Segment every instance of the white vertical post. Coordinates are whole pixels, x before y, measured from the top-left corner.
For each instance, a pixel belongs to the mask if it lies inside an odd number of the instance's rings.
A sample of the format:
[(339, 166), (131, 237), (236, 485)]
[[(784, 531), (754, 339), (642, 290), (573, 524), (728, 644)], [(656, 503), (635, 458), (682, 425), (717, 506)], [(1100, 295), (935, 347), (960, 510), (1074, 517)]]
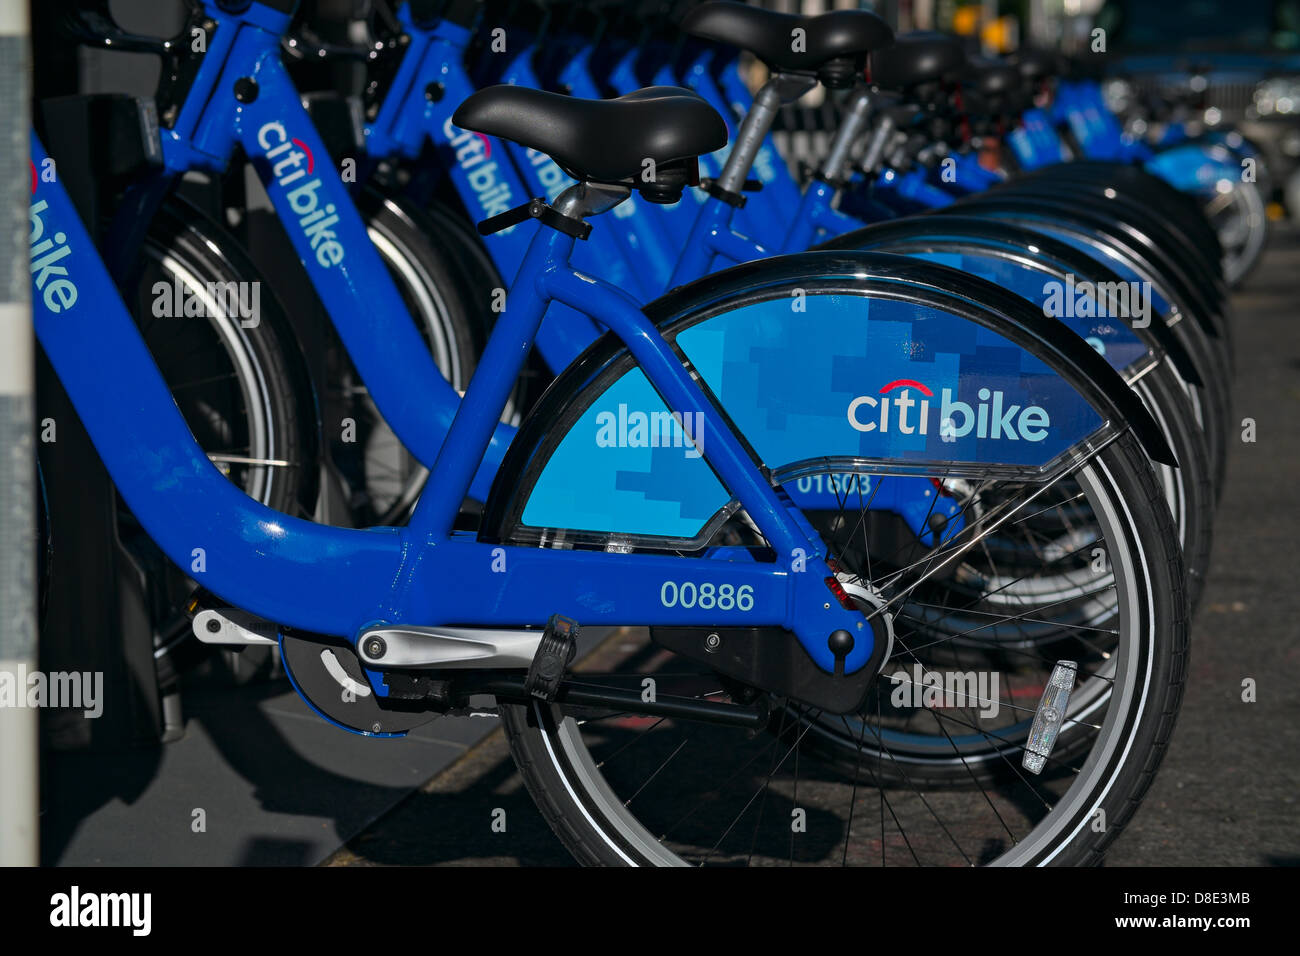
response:
[(24, 0), (8, 0), (0, 5), (0, 166), (5, 173), (0, 179), (0, 681), (10, 681), (10, 693), (0, 699), (0, 866), (33, 866), (38, 864), (38, 713), (26, 705), (26, 674), (37, 668), (36, 555), (33, 360), (28, 243), (30, 83), (28, 5)]

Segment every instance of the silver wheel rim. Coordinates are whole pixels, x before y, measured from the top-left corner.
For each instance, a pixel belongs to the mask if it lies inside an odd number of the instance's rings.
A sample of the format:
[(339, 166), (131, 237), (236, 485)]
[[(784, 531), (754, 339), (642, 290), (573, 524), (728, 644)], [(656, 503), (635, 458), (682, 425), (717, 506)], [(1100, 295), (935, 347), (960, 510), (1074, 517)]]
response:
[[(1080, 704), (1093, 710), (1108, 701), (1107, 714), (1077, 779), (1031, 831), (994, 862), (998, 865), (1049, 864), (1086, 825), (1110, 791), (1126, 764), (1151, 686), (1151, 669), (1138, 666), (1141, 654), (1154, 655), (1155, 632), (1154, 608), (1148, 600), (1145, 618), (1139, 619), (1141, 604), (1137, 582), (1150, 582), (1144, 543), (1127, 530), (1135, 527), (1128, 504), (1113, 493), (1114, 483), (1104, 462), (1096, 460), (1076, 473), (1101, 524), (1104, 539), (1111, 544), (1119, 618), (1120, 642), (1114, 654), (1113, 681), (1105, 702), (1095, 696)], [(571, 805), (578, 808), (594, 831), (618, 859), (661, 865), (682, 865), (686, 862), (650, 834), (606, 784), (582, 738), (581, 729), (571, 717), (563, 717), (555, 724), (536, 703), (534, 708), (552, 768), (567, 788)], [(1145, 670), (1146, 682), (1137, 687), (1138, 674)], [(1078, 719), (1072, 700), (1071, 717)]]

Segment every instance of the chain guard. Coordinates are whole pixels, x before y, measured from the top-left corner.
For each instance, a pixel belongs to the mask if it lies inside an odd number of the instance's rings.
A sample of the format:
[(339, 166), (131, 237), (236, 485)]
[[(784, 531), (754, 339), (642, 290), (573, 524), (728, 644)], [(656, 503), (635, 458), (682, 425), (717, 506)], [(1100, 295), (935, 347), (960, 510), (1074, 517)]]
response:
[(402, 735), (434, 719), (439, 714), (422, 702), (377, 696), (371, 687), (359, 658), (348, 641), (313, 634), (311, 638), (281, 633), (280, 644), (283, 662), (297, 692), (318, 713), (343, 728), (364, 735)]

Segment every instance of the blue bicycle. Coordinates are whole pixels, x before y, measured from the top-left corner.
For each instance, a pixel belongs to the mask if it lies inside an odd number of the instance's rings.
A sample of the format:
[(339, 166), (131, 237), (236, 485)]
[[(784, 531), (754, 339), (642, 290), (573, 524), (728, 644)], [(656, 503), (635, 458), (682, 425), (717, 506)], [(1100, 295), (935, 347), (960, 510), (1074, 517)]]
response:
[[(851, 174), (850, 158), (855, 141), (870, 135), (878, 158), (896, 127), (889, 122), (894, 87), (906, 92), (965, 62), (960, 46), (947, 38), (909, 37), (875, 57), (875, 86), (856, 83), (826, 158), (792, 216), (774, 188), (741, 195), (752, 169), (769, 169), (765, 181), (782, 182), (762, 161), (776, 108), (810, 86), (812, 77), (776, 75), (757, 95), (761, 108), (744, 113), (740, 136), (697, 201), (683, 204), (687, 219), (683, 236), (679, 219), (656, 219), (661, 209), (649, 203), (618, 220), (622, 242), (595, 235), (584, 247), (584, 268), (635, 293), (678, 285), (725, 262), (755, 260), (776, 250), (803, 250), (820, 235), (845, 233), (862, 225), (834, 207)], [(368, 144), (390, 161), (425, 159), (428, 144), (455, 157), (444, 164), (451, 183), (471, 208), (481, 193), (500, 203), (505, 196), (554, 195), (569, 180), (548, 157), (514, 144), (457, 130), (441, 92), (465, 93), (471, 85), (461, 60), (470, 41), (468, 27), (481, 12), (471, 3), (440, 17), (411, 5), (398, 12), (409, 46), (384, 95), (368, 105), (377, 118), (368, 129)], [(1104, 305), (1062, 318), (1075, 332), (1092, 339), (1111, 364), (1135, 382), (1159, 368), (1140, 388), (1155, 409), (1184, 467), (1159, 469), (1196, 583), (1202, 579), (1211, 537), (1213, 491), (1205, 439), (1188, 409), (1188, 392), (1196, 393), (1211, 376), (1210, 348), (1166, 308), (1156, 329), (1125, 330)], [(1038, 263), (1007, 252), (1008, 247), (977, 249), (970, 230), (958, 237), (932, 222), (920, 224), (909, 234), (930, 239), (925, 255), (947, 254), (946, 262), (995, 280), (1042, 306), (1045, 287)], [(541, 86), (533, 55), (540, 33), (557, 46), (564, 88), (572, 95), (599, 95), (592, 71), (599, 45), (541, 23), (522, 33), (529, 41), (520, 43), (514, 26), (500, 75), (518, 86)], [(681, 34), (722, 39), (739, 34), (745, 22), (765, 14), (736, 4), (704, 4), (682, 21)], [(1103, 255), (1070, 257), (1070, 269), (1056, 271), (1051, 281), (1063, 286), (1071, 275), (1114, 284), (1111, 245)], [(527, 239), (523, 224), (512, 224), (485, 236), (487, 250), (504, 271), (516, 267), (517, 247)], [(723, 99), (704, 64), (719, 58), (719, 45), (694, 50), (683, 72), (710, 101)], [(640, 47), (627, 47), (608, 56), (610, 81), (629, 83), (651, 71), (631, 68)], [(833, 245), (917, 253), (913, 244), (883, 245), (875, 233), (850, 233)], [(1079, 232), (1057, 218), (1048, 225), (1033, 224), (1049, 246), (1063, 227), (1076, 242)], [(559, 324), (578, 338), (590, 324), (572, 325), (569, 314), (550, 311), (544, 328)], [(662, 246), (667, 235), (676, 246), (635, 259), (636, 250)], [(740, 235), (746, 213), (759, 241)], [(837, 76), (836, 85), (854, 87), (852, 73)], [(870, 125), (873, 108), (883, 119), (875, 130)], [(480, 290), (490, 290), (496, 282), (480, 278)], [(879, 31), (866, 45), (884, 46)], [(638, 289), (627, 282), (629, 272), (638, 280)], [(491, 263), (478, 274), (491, 276)]]
[[(1127, 368), (1130, 381), (1148, 380), (1139, 386), (1145, 399), (1163, 410), (1161, 418), (1168, 435), (1178, 443), (1180, 461), (1187, 463), (1186, 470), (1162, 468), (1165, 489), (1185, 542), (1201, 569), (1208, 549), (1211, 499), (1207, 468), (1195, 466), (1205, 458), (1201, 437), (1187, 415), (1177, 365), (1161, 365), (1160, 358), (1167, 346), (1180, 355), (1179, 343), (1165, 336), (1133, 351), (1143, 334), (1124, 334), (1103, 306), (1091, 313), (1097, 321), (1074, 322), (1076, 330), (1096, 338), (1116, 369)], [(488, 156), (517, 155), (521, 170), (555, 169), (552, 161), (536, 151), (486, 136), (481, 142), (459, 133), (450, 116), (443, 117), (440, 98), (421, 95), (413, 106), (408, 92), (404, 108), (395, 107), (390, 98), (400, 90), (417, 91), (449, 85), (454, 89), (465, 83), (458, 72), (459, 55), (466, 42), (463, 25), (438, 19), (422, 26), (409, 11), (404, 22), (415, 40), (385, 99), (376, 111), (379, 116), (413, 115), (402, 127), (408, 137), (404, 152), (413, 157), (420, 156), (427, 137), (467, 144), (450, 167), (457, 184), (490, 161)], [(740, 261), (764, 256), (764, 247), (733, 232), (732, 220), (739, 210), (750, 210), (738, 192), (765, 139), (775, 104), (809, 86), (809, 77), (777, 75), (758, 97), (766, 106), (745, 119), (738, 143), (729, 153), (720, 176), (710, 187), (678, 259), (666, 262), (649, 255), (642, 264), (640, 278), (672, 285), (709, 270), (720, 255)], [(1000, 581), (1002, 607), (1015, 603), (1024, 617), (1048, 595), (1055, 612), (1068, 602), (1089, 608), (1087, 620), (1093, 627), (1102, 622), (1107, 603), (1092, 604), (1094, 584), (1103, 592), (1109, 583), (1105, 578), (1081, 578), (1040, 566), (1033, 576), (1023, 572), (1014, 580)], [(960, 263), (970, 271), (998, 278), (1004, 286), (1018, 290), (1031, 299), (1041, 298), (1042, 273), (1007, 255), (1005, 250), (976, 250), (966, 241)], [(800, 225), (794, 249), (812, 236), (802, 225), (822, 221), (844, 230), (853, 221), (835, 212), (830, 203), (847, 148), (841, 147), (836, 158), (827, 162), (819, 188), (810, 189), (794, 221)], [(869, 498), (865, 508), (901, 516), (914, 535), (926, 540), (925, 519), (934, 516), (926, 495), (930, 489), (924, 481), (906, 487), (900, 482), (891, 483), (892, 494)], [(686, 19), (682, 28), (692, 32), (711, 29), (705, 16), (721, 18), (716, 29), (721, 37), (739, 32), (728, 18), (764, 18), (763, 13), (732, 4), (706, 4)], [(792, 494), (801, 507), (833, 514), (836, 502), (827, 500), (840, 489), (838, 484), (809, 480)], [(965, 780), (974, 765), (983, 773), (1000, 758), (997, 747), (972, 747), (964, 764), (948, 768), (947, 780)], [(524, 43), (503, 69), (503, 76), (521, 85), (539, 85), (527, 52), (533, 45)], [(972, 627), (970, 615), (947, 614), (932, 626), (949, 640), (958, 639)], [(931, 225), (925, 254), (948, 252), (948, 262), (956, 249), (951, 238)], [(1019, 623), (1003, 628), (986, 622), (981, 636), (986, 639), (1005, 631), (1026, 647), (1032, 640)], [(537, 192), (551, 194), (569, 178), (535, 172)], [(595, 257), (600, 263), (617, 262), (629, 246), (606, 242)], [(504, 218), (484, 228), (491, 249), (499, 228), (513, 232), (523, 223)], [(1075, 256), (1074, 268), (1103, 281), (1113, 281), (1104, 265), (1082, 266)], [(1068, 536), (1057, 526), (1043, 529), (1043, 541), (1054, 540), (1058, 548)], [(861, 123), (842, 128), (836, 142), (850, 143), (862, 128)], [(630, 229), (631, 215), (623, 220), (624, 236), (638, 237), (648, 225)], [(578, 92), (581, 78), (573, 69), (565, 70), (569, 89)], [(499, 161), (492, 164), (492, 182), (497, 185), (505, 178)], [(945, 518), (956, 512), (952, 502), (939, 504), (938, 513)], [(779, 50), (774, 42), (761, 51), (779, 62)], [(860, 236), (844, 240), (869, 246), (876, 237)], [(599, 264), (594, 272), (610, 280), (626, 273), (611, 275)], [(845, 762), (851, 767), (862, 751), (859, 745)], [(1200, 381), (1185, 363), (1182, 370), (1193, 383)], [(943, 772), (931, 766), (929, 780), (938, 780)], [(1059, 267), (1052, 275), (1058, 281), (1067, 281)], [(862, 50), (882, 42), (878, 33)], [(982, 572), (985, 580), (998, 573), (986, 567)], [(790, 17), (775, 23), (788, 30)], [(878, 773), (887, 775), (890, 767), (886, 763)], [(1086, 534), (1072, 539), (1077, 543), (1086, 540)], [(579, 57), (568, 60), (570, 64), (584, 61)], [(765, 192), (748, 198), (762, 200)], [(372, 134), (371, 141), (386, 142)], [(615, 421), (616, 409), (607, 413)]]
[[(500, 213), (487, 227), (534, 221), (538, 226), (467, 389), (444, 432), (423, 439), (436, 453), (428, 483), (406, 526), (353, 530), (320, 526), (267, 509), (226, 480), (194, 441), (60, 182), (35, 181), (31, 235), (37, 334), (123, 496), (150, 535), (202, 584), (195, 626), (214, 641), (278, 642), (295, 686), (323, 717), (358, 733), (390, 736), (495, 695), (518, 766), (544, 813), (579, 860), (615, 863), (825, 861), (1058, 863), (1094, 861), (1130, 815), (1169, 738), (1185, 661), (1186, 613), (1179, 547), (1148, 460), (1173, 460), (1159, 426), (1107, 362), (1070, 331), (988, 281), (906, 257), (850, 252), (797, 254), (717, 272), (645, 305), (569, 264), (594, 215), (616, 208), (632, 194), (669, 203), (696, 179), (696, 159), (724, 146), (725, 124), (704, 100), (683, 90), (653, 90), (602, 102), (500, 86), (471, 95), (453, 117), (457, 127), (533, 148), (576, 174), (576, 186)], [(300, 214), (302, 249), (341, 280), (365, 253), (331, 230), (326, 177), (313, 178), (303, 149), (256, 105), (277, 80), (269, 60), (255, 82), (212, 83), (206, 110), (264, 149), (275, 201)], [(476, 533), (453, 530), (552, 300), (608, 331), (563, 372), (508, 445)], [(862, 769), (877, 785), (800, 777), (799, 739), (832, 714), (856, 722)], [(292, 4), (256, 3), (217, 30), (202, 69), (222, 75), (216, 51), (277, 43)], [(865, 27), (834, 30), (809, 20), (807, 48), (783, 67), (804, 76), (860, 51)], [(1048, 563), (1060, 580), (1104, 580), (1088, 597), (1007, 607), (998, 598)], [(1052, 656), (1007, 646), (962, 650), (992, 622), (1055, 633)], [(599, 644), (575, 670), (577, 623), (650, 629)], [(894, 821), (887, 833), (852, 827), (853, 810), (870, 790)], [(970, 788), (926, 795), (934, 767), (970, 767)], [(948, 611), (980, 621), (960, 640), (935, 628)], [(943, 700), (930, 708), (908, 703), (936, 679)], [(807, 831), (792, 832), (790, 810), (811, 809)], [(922, 514), (908, 516), (919, 483), (929, 487)], [(974, 659), (979, 672), (960, 686), (950, 678)], [(773, 50), (787, 27), (777, 23), (761, 39)]]
[[(1026, 123), (1028, 134), (1009, 137), (1010, 153), (1021, 169), (1034, 169), (1074, 152), (1084, 157), (1126, 163), (1140, 163), (1159, 177), (1199, 199), (1221, 242), (1224, 278), (1230, 286), (1238, 286), (1256, 265), (1267, 241), (1268, 227), (1264, 191), (1259, 186), (1265, 171), (1249, 167), (1259, 165), (1260, 157), (1240, 135), (1227, 131), (1196, 138), (1189, 137), (1174, 123), (1157, 143), (1130, 136), (1107, 105), (1100, 83), (1093, 78), (1061, 76), (1043, 107), (1036, 107)], [(1037, 79), (1051, 80), (1056, 64), (1043, 63)], [(1068, 131), (1068, 144), (1061, 131)]]

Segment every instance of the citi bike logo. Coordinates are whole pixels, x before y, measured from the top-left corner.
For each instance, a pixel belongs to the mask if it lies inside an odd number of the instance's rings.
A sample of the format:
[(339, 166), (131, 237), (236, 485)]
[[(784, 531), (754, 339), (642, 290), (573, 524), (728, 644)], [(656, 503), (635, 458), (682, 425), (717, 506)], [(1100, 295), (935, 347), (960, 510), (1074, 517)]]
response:
[(56, 314), (72, 307), (78, 299), (78, 288), (70, 275), (66, 264), (61, 264), (71, 253), (66, 234), (57, 230), (51, 235), (46, 235), (46, 224), (41, 215), (49, 209), (46, 200), (39, 200), (30, 206), (31, 231), (30, 236), (30, 266), (33, 280), (45, 306), (49, 311)]
[(265, 150), (264, 157), (272, 163), (272, 175), (277, 185), (286, 190), (286, 196), (297, 219), (297, 225), (309, 243), (318, 264), (323, 268), (329, 268), (343, 261), (345, 251), (336, 230), (339, 219), (335, 205), (328, 202), (322, 207), (317, 193), (323, 183), (319, 177), (307, 179), (314, 172), (314, 157), (309, 147), (300, 140), (289, 137), (285, 127), (279, 121), (270, 121), (258, 130), (257, 142)]
[(979, 388), (975, 405), (954, 399), (951, 388), (942, 389), (937, 410), (932, 403), (935, 394), (927, 385), (911, 379), (899, 379), (882, 387), (877, 395), (863, 395), (852, 399), (847, 408), (847, 420), (855, 431), (929, 435), (933, 411), (938, 411), (938, 434), (943, 441), (953, 441), (973, 433), (980, 439), (1040, 441), (1046, 438), (1051, 423), (1049, 413), (1042, 406), (1008, 403), (1004, 391)]
[[(516, 205), (509, 184), (503, 181), (499, 175), (497, 162), (491, 159), (491, 142), (486, 136), (454, 126), (449, 118), (444, 125), (443, 133), (454, 150), (457, 164), (466, 175), (470, 187), (474, 193), (485, 219), (507, 211)], [(513, 226), (500, 230), (499, 235), (507, 235), (517, 227)]]

